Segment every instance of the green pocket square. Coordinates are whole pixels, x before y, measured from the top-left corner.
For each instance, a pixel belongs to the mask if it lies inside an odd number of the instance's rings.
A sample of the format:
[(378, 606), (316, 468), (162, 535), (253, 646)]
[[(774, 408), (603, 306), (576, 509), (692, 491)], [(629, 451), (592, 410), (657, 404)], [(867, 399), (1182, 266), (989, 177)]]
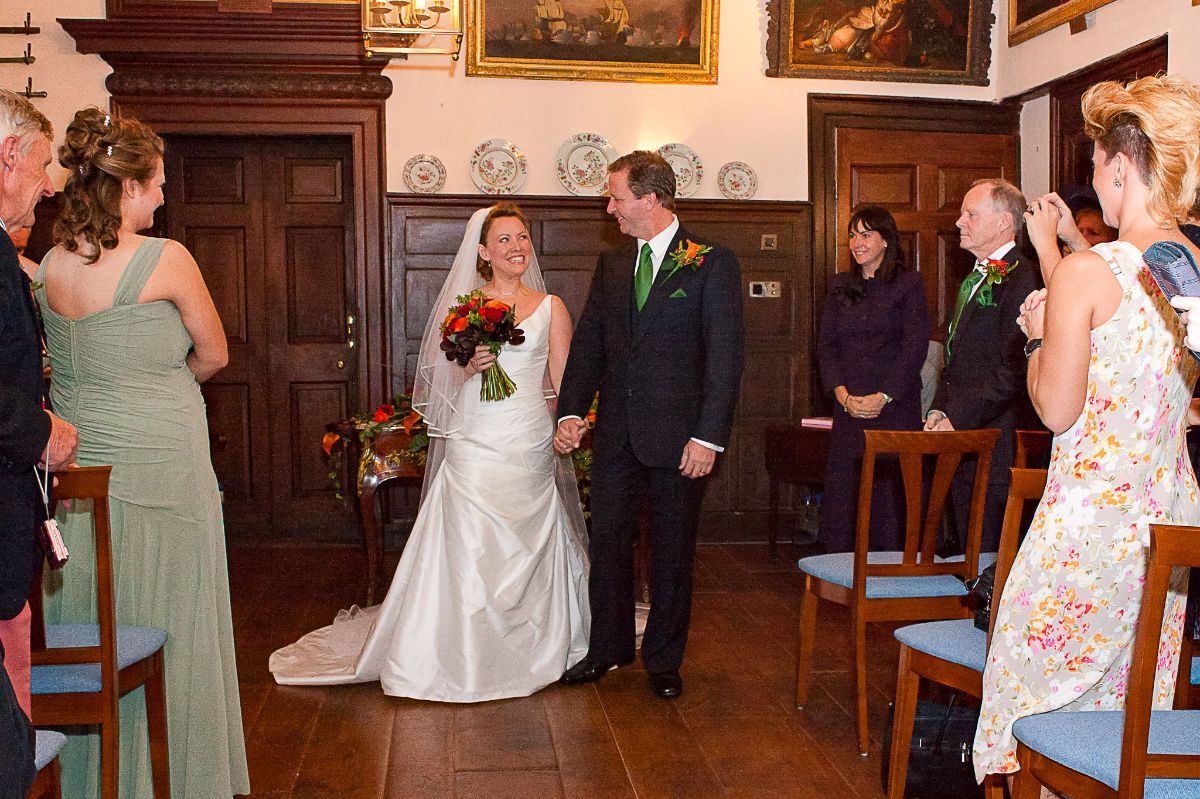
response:
[(677, 288), (670, 296), (670, 298), (686, 298), (687, 296), (686, 292), (681, 288)]

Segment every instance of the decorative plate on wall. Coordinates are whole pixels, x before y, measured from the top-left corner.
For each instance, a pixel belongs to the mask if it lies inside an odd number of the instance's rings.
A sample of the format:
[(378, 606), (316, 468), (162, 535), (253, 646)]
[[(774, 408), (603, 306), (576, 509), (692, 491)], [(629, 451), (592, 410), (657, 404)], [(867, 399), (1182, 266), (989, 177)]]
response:
[(703, 163), (699, 156), (687, 145), (679, 143), (668, 143), (657, 150), (670, 164), (675, 172), (677, 184), (676, 191), (676, 196), (680, 198), (690, 197), (698, 191), (703, 178)]
[(556, 161), (558, 181), (572, 194), (580, 196), (598, 196), (604, 193), (607, 183), (608, 165), (617, 158), (617, 153), (605, 136), (592, 133), (579, 133), (564, 141), (558, 151)]
[(719, 171), (717, 180), (720, 191), (727, 198), (737, 200), (747, 200), (754, 196), (758, 187), (756, 173), (749, 165), (740, 161), (731, 161), (722, 166)]
[(437, 193), (444, 187), (446, 178), (446, 170), (442, 161), (434, 155), (428, 154), (418, 154), (409, 159), (404, 166), (402, 174), (404, 182), (410, 191), (418, 193)]
[(527, 177), (527, 160), (523, 152), (508, 140), (499, 138), (493, 138), (481, 143), (474, 149), (470, 162), (470, 174), (473, 182), (481, 192), (494, 195), (503, 195), (512, 194), (520, 189)]

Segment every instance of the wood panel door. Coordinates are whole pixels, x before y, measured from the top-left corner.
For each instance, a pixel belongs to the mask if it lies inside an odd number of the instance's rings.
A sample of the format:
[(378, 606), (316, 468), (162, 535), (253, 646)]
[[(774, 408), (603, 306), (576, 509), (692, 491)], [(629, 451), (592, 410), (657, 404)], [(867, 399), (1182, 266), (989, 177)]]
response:
[(836, 133), (837, 167), (835, 263), (838, 273), (850, 269), (847, 223), (854, 210), (865, 205), (880, 205), (894, 215), (909, 265), (921, 272), (929, 305), (933, 338), (943, 339), (948, 318), (953, 309), (959, 283), (972, 266), (975, 258), (960, 248), (956, 224), (964, 194), (976, 179), (995, 177), (1017, 182), (1017, 137), (1005, 134), (841, 128)]
[(202, 387), (207, 406), (214, 466), (224, 491), (227, 528), (235, 539), (259, 539), (291, 535), (330, 539), (355, 537), (356, 524), (344, 505), (334, 499), (320, 442), (326, 424), (357, 410), (366, 369), (356, 356), (357, 315), (354, 299), (359, 276), (355, 259), (353, 193), (349, 189), (351, 155), (349, 142), (342, 139), (255, 139), (173, 136), (167, 147), (167, 193), (163, 220), (167, 235), (184, 243), (197, 259), (224, 324), (230, 351), (230, 364)]

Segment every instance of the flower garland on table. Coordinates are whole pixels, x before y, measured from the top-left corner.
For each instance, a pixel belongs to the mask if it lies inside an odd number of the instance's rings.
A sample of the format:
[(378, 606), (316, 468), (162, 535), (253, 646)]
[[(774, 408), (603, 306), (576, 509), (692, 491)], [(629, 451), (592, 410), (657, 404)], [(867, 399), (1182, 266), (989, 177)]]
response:
[[(357, 473), (357, 482), (361, 486), (362, 477), (370, 457), (372, 442), (384, 432), (401, 429), (411, 438), (408, 448), (395, 453), (404, 460), (422, 468), (426, 465), (429, 436), (424, 418), (412, 408), (412, 394), (406, 391), (395, 395), (390, 402), (379, 405), (374, 411), (364, 411), (352, 416), (334, 426), (344, 429), (348, 426), (357, 433), (361, 451)], [(341, 459), (348, 440), (340, 431), (331, 430), (322, 437), (322, 447), (327, 457), (328, 477), (338, 499), (344, 499), (341, 478)]]

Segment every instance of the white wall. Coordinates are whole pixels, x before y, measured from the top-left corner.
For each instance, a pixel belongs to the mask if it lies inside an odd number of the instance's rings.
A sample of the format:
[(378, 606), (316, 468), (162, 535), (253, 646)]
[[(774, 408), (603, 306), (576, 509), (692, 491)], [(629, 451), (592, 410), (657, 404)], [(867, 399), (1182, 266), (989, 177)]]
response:
[[(721, 5), (718, 85), (705, 86), (467, 78), (464, 58), (455, 64), (447, 57), (417, 55), (385, 69), (395, 88), (387, 109), (388, 191), (405, 191), (400, 170), (411, 155), (427, 152), (440, 156), (449, 171), (445, 192), (474, 193), (468, 172), (469, 155), (476, 144), (490, 137), (506, 137), (524, 150), (531, 169), (522, 193), (566, 195), (553, 173), (555, 155), (564, 138), (585, 130), (606, 135), (620, 152), (680, 140), (695, 149), (704, 161), (706, 173), (700, 197), (717, 197), (716, 174), (723, 162), (743, 159), (758, 171), (759, 199), (807, 199), (807, 100), (810, 93), (851, 93), (992, 101), (1017, 94), (1169, 31), (1171, 69), (1200, 80), (1200, 9), (1187, 0), (1118, 0), (1096, 11), (1092, 28), (1073, 37), (1063, 25), (1014, 48), (1006, 47), (1007, 0), (993, 0), (998, 23), (994, 30), (990, 87), (766, 78), (766, 0), (726, 0)], [(0, 85), (21, 89), (28, 74), (50, 97), (36, 101), (61, 133), (76, 107), (107, 102), (104, 80), (110, 70), (99, 57), (76, 54), (71, 38), (44, 12), (34, 11), (43, 33), (33, 38), (35, 65), (0, 65)], [(1040, 190), (1048, 185), (1048, 104), (1044, 98), (1028, 103), (1022, 116), (1023, 170), (1027, 191)], [(53, 0), (55, 17), (94, 18), (104, 16), (104, 0)], [(48, 1), (0, 0), (0, 24), (16, 24), (28, 9), (50, 5)], [(19, 54), (16, 36), (0, 43)]]

